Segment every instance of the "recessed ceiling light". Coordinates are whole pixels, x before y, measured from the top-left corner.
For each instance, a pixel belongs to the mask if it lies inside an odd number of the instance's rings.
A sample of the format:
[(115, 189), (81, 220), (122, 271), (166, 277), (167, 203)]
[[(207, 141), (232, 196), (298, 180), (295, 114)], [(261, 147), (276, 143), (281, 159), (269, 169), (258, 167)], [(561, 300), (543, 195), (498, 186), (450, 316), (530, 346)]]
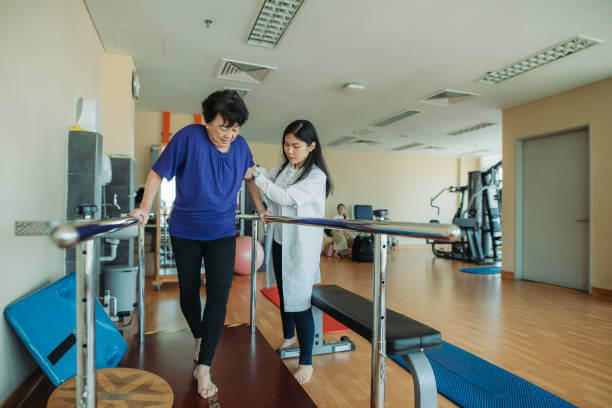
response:
[(499, 70), (488, 72), (481, 77), (477, 82), (485, 84), (496, 84), (536, 68), (590, 47), (604, 42), (603, 41), (579, 35), (565, 41), (543, 50), (537, 53), (506, 66)]
[(265, 0), (260, 10), (256, 21), (250, 32), (247, 42), (248, 44), (273, 48), (277, 45), (287, 29), (287, 28), (303, 4), (305, 0)]
[(370, 126), (377, 127), (382, 127), (387, 126), (401, 120), (409, 117), (424, 112), (420, 110), (409, 109), (405, 109), (392, 115), (370, 124)]
[(485, 122), (482, 122), (470, 127), (455, 130), (447, 133), (447, 135), (454, 136), (460, 135), (466, 133), (492, 126), (497, 125), (497, 122), (489, 121)]
[(393, 148), (392, 151), (401, 151), (416, 148), (424, 145), (423, 143), (415, 142), (408, 144)]
[(327, 144), (327, 146), (328, 146), (332, 147), (341, 145), (357, 139), (356, 137), (348, 136), (343, 136)]

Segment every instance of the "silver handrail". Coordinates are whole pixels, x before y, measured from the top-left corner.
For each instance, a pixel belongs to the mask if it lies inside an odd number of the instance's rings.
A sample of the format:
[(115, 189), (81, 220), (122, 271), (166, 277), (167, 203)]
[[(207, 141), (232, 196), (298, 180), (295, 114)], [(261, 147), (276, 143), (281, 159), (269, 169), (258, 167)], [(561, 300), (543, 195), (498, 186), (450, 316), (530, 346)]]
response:
[[(388, 235), (397, 235), (415, 238), (435, 239), (436, 241), (453, 242), (462, 237), (460, 228), (452, 224), (424, 223), (390, 222), (382, 220), (381, 216), (385, 210), (378, 210), (376, 220), (350, 220), (319, 218), (287, 217), (277, 216), (266, 216), (267, 221), (316, 227), (347, 230), (375, 234), (375, 247), (373, 267), (372, 334), (371, 381), (371, 390), (370, 407), (383, 408), (385, 400), (386, 366), (386, 305), (387, 255)], [(255, 274), (257, 226), (258, 215), (237, 214), (236, 218), (244, 220), (251, 220), (253, 224), (253, 241), (251, 259), (251, 331), (255, 332), (255, 303), (256, 283)]]
[(51, 239), (61, 248), (69, 248), (77, 244), (86, 240), (104, 237), (122, 229), (138, 224), (139, 218), (114, 218), (112, 219), (98, 220), (89, 222), (65, 224), (58, 226), (51, 234)]
[[(94, 251), (93, 240), (107, 236), (138, 224), (140, 220), (136, 218), (116, 218), (59, 225), (51, 234), (51, 239), (61, 248), (69, 248), (76, 245), (76, 279), (77, 365), (76, 388), (76, 405), (80, 408), (95, 408), (97, 404), (95, 357), (95, 300), (97, 296), (98, 289), (95, 284), (94, 271)], [(144, 249), (144, 227), (139, 225), (138, 230), (139, 263), (138, 268), (138, 323), (140, 344), (144, 343), (144, 286), (145, 282)]]
[[(276, 222), (326, 228), (347, 230), (365, 233), (395, 235), (416, 238), (434, 239), (445, 242), (453, 242), (460, 238), (461, 232), (459, 228), (452, 224), (426, 223), (393, 222), (378, 220), (350, 220), (319, 218), (289, 217), (277, 216), (267, 216), (266, 219), (271, 222)], [(236, 218), (248, 220), (252, 220), (259, 219), (257, 215), (238, 214)]]

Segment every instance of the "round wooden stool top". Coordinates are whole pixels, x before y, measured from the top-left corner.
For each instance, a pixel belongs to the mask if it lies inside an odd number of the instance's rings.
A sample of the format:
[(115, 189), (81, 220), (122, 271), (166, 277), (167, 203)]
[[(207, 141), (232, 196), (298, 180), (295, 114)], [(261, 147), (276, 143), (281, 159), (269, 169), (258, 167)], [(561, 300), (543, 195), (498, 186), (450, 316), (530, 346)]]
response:
[[(166, 381), (160, 377), (147, 371), (128, 368), (108, 368), (97, 370), (96, 390), (98, 399), (97, 407), (135, 407), (168, 408), (172, 407), (174, 397), (172, 389)], [(47, 404), (48, 408), (76, 407), (76, 377), (73, 377), (56, 388), (51, 395)]]

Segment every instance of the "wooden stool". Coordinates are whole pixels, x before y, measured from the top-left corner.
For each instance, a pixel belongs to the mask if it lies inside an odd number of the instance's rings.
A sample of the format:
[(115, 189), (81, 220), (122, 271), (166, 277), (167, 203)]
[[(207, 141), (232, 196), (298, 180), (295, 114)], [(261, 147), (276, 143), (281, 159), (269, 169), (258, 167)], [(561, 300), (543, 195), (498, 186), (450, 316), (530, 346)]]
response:
[[(160, 377), (147, 371), (128, 368), (109, 368), (97, 370), (96, 376), (96, 387), (98, 400), (97, 407), (127, 407), (131, 406), (165, 408), (172, 407), (174, 399), (173, 391), (167, 382)], [(76, 377), (73, 377), (56, 388), (51, 395), (47, 404), (47, 408), (67, 408), (76, 406)], [(130, 402), (138, 403), (132, 405)]]

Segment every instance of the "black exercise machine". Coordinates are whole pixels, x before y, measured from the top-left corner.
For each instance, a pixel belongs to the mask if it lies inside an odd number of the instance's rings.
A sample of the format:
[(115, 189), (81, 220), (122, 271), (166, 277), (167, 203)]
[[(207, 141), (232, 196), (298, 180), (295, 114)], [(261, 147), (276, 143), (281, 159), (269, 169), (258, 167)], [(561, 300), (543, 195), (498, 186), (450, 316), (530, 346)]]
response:
[[(434, 201), (445, 191), (461, 194), (460, 204), (451, 222), (461, 228), (461, 240), (451, 243), (432, 240), (428, 241), (432, 246), (432, 251), (436, 257), (462, 260), (479, 264), (493, 264), (501, 261), (502, 231), (502, 211), (501, 196), (502, 192), (501, 171), (501, 161), (484, 171), (473, 171), (468, 173), (468, 184), (464, 186), (451, 186), (443, 189), (430, 200), (430, 205), (437, 210), (438, 216), (440, 210), (438, 206), (434, 205)], [(464, 211), (466, 192), (468, 197), (467, 206)], [(440, 223), (435, 218), (431, 223)]]

